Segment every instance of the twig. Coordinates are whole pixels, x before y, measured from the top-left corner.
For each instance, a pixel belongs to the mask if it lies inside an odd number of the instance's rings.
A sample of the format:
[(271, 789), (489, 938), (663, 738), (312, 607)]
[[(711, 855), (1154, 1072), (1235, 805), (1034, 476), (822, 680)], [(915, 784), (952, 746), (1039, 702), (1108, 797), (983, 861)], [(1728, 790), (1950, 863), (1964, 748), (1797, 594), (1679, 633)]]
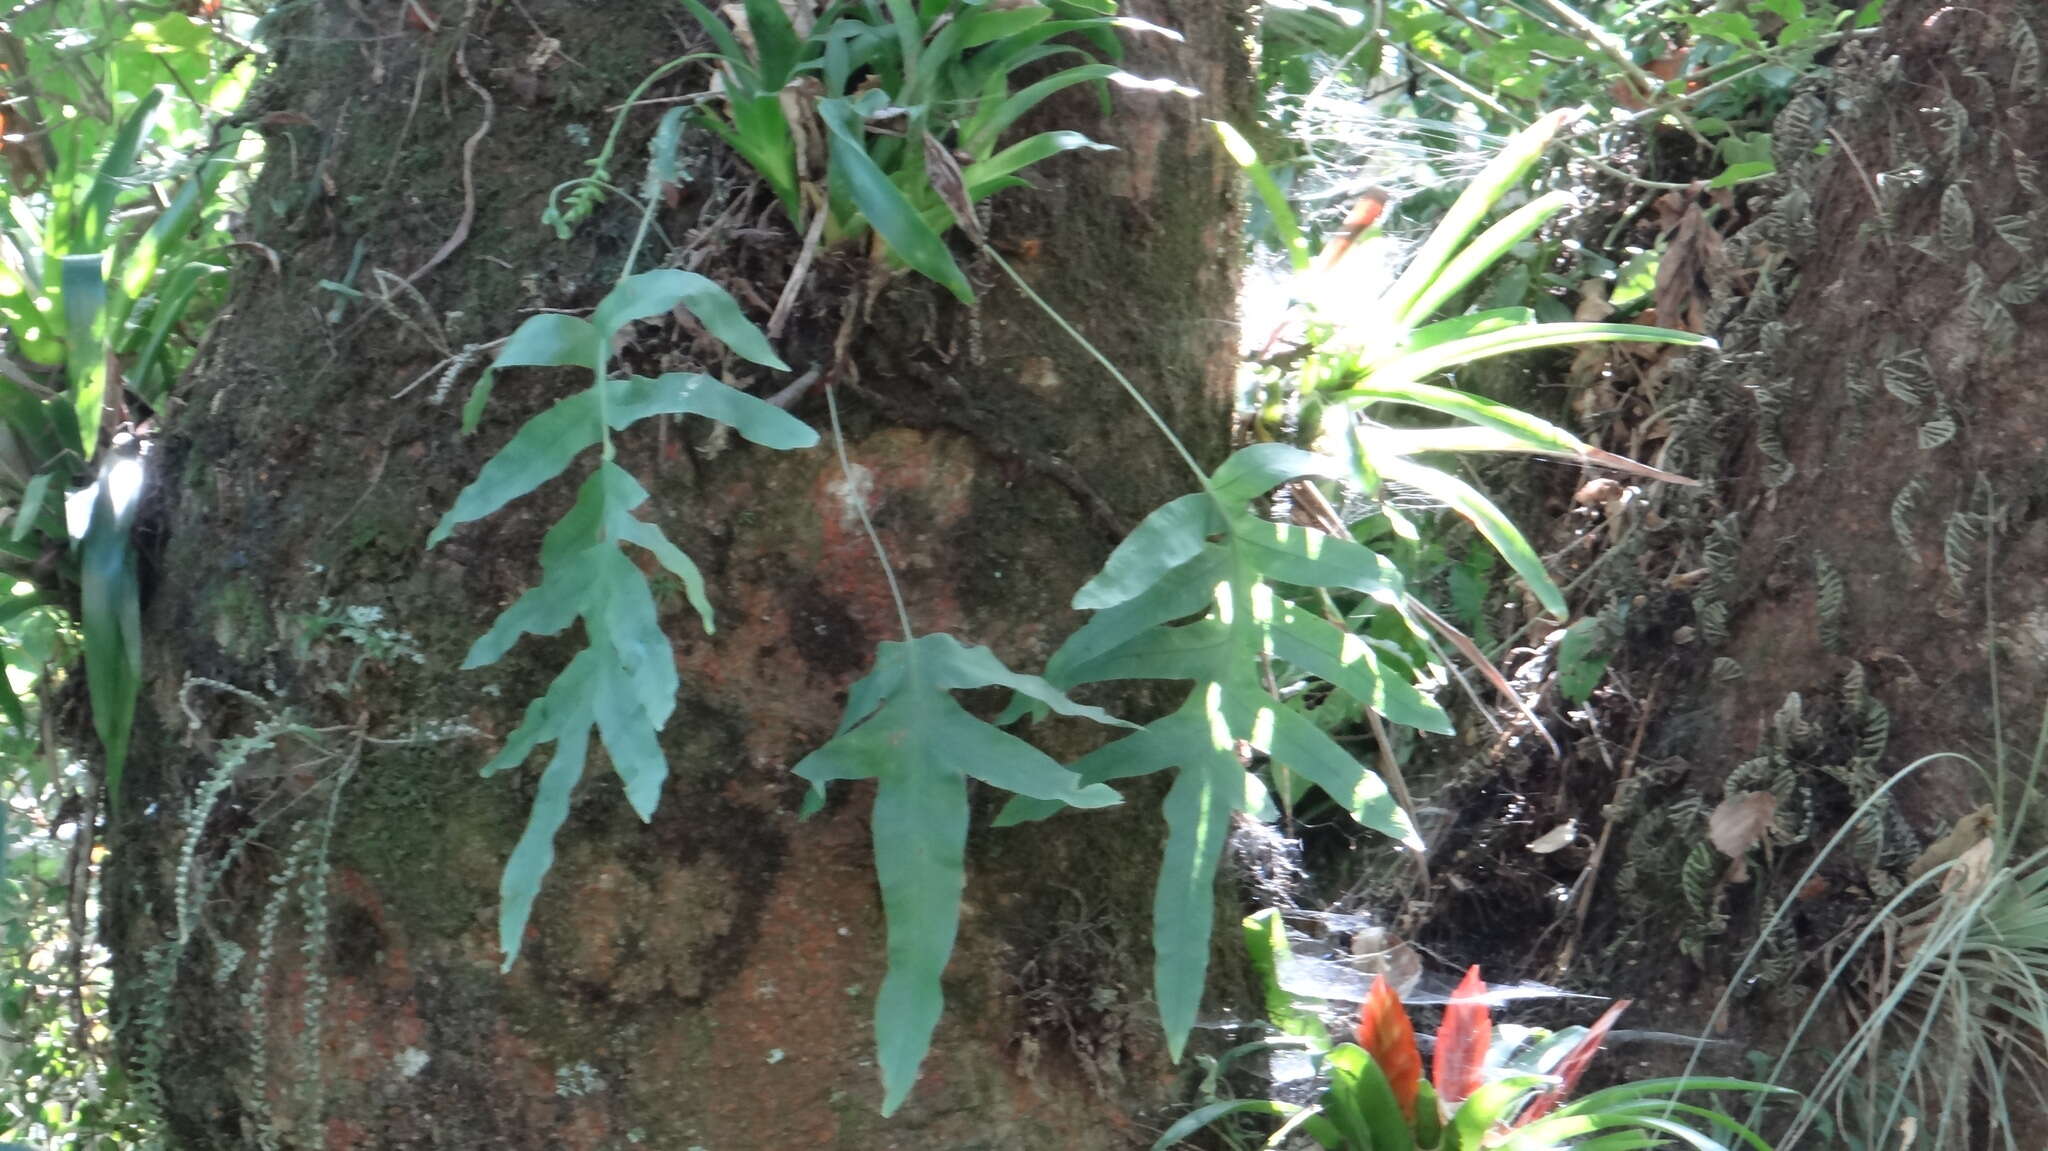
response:
[[(495, 101), (488, 91), (475, 80), (467, 66), (465, 47), (459, 38), (455, 55), (458, 75), (483, 103), (484, 116), (476, 131), (465, 141), (462, 152), (463, 208), (457, 227), (428, 261), (406, 278), (407, 285), (415, 283), (441, 264), (467, 240), (475, 216), (476, 200), (474, 173), (474, 160), (477, 147), (492, 127), (495, 114)], [(458, 36), (466, 39), (470, 20), (475, 11), (475, 0), (469, 0)]]
[(825, 223), (829, 212), (822, 206), (815, 210), (798, 259), (780, 295), (767, 325), (766, 334), (771, 340), (780, 338), (801, 292), (819, 248)]
[[(1560, 965), (1568, 964), (1581, 940), (1592, 900), (1591, 895), (1614, 832), (1616, 821), (1607, 818), (1591, 855), (1566, 897), (1567, 903), (1575, 902), (1572, 931), (1560, 953)], [(1644, 700), (1630, 745), (1619, 769), (1610, 805), (1619, 801), (1621, 790), (1632, 777), (1650, 720), (1654, 714), (1656, 698), (1662, 675), (1661, 667)]]

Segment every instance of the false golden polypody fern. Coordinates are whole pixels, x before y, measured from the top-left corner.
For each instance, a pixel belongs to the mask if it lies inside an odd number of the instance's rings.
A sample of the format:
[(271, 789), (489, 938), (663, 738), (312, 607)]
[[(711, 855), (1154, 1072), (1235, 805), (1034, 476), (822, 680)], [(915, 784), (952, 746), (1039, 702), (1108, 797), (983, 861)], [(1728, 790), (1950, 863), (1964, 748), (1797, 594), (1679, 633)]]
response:
[[(1241, 760), (1241, 745), (1265, 752), (1342, 804), (1359, 823), (1420, 851), (1422, 841), (1384, 783), (1307, 718), (1276, 703), (1258, 677), (1263, 659), (1279, 659), (1317, 675), (1395, 723), (1443, 733), (1452, 730), (1447, 715), (1415, 687), (1406, 654), (1286, 602), (1274, 585), (1348, 590), (1399, 608), (1403, 579), (1389, 560), (1351, 539), (1258, 518), (1245, 505), (1295, 476), (1343, 474), (1342, 462), (1288, 445), (1268, 443), (1244, 448), (1207, 480), (1204, 491), (1173, 500), (1146, 517), (1075, 597), (1073, 607), (1095, 612), (1050, 660), (1045, 677), (1061, 688), (1113, 680), (1176, 679), (1193, 681), (1183, 704), (1171, 714), (1071, 765), (1090, 784), (1179, 769), (1163, 804), (1168, 833), (1154, 904), (1155, 992), (1171, 1051), (1177, 1058), (1195, 1021), (1209, 956), (1216, 872), (1234, 815), (1268, 807), (1266, 788)], [(999, 822), (1016, 822), (1050, 813), (1046, 805), (1015, 801)]]
[[(586, 320), (554, 312), (531, 317), (508, 339), (492, 366), (571, 366), (590, 370), (594, 384), (531, 418), (464, 489), (428, 539), (436, 547), (459, 525), (483, 518), (561, 474), (587, 449), (603, 444), (602, 460), (582, 485), (573, 508), (548, 532), (541, 550), (542, 582), (515, 601), (473, 645), (462, 666), (467, 670), (495, 663), (525, 634), (554, 635), (581, 619), (588, 644), (526, 710), (524, 720), (483, 770), (486, 776), (520, 765), (540, 743), (554, 743), (526, 828), (508, 861), (501, 885), (500, 938), (507, 970), (516, 960), (535, 896), (554, 858), (553, 838), (567, 817), (571, 790), (581, 776), (593, 730), (600, 738), (637, 814), (652, 818), (668, 768), (657, 737), (672, 713), (679, 680), (647, 578), (623, 547), (629, 542), (645, 550), (678, 579), (708, 632), (714, 623), (698, 568), (656, 525), (633, 514), (649, 495), (614, 459), (609, 435), (649, 416), (696, 414), (728, 424), (750, 442), (783, 451), (815, 445), (818, 433), (778, 407), (701, 374), (671, 373), (655, 378), (610, 376), (607, 369), (615, 336), (628, 324), (683, 308), (733, 351), (756, 364), (787, 370), (729, 295), (706, 278), (672, 268), (625, 277)], [(473, 425), (482, 400), (473, 400), (465, 422)], [(488, 396), (489, 372), (478, 393)]]

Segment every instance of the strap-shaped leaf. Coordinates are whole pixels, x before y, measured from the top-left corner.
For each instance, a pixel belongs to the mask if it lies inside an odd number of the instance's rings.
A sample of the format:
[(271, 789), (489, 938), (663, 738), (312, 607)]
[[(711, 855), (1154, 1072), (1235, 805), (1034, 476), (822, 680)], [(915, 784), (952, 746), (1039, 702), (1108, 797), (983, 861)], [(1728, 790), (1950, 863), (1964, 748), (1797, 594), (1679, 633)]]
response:
[(1398, 456), (1372, 454), (1372, 464), (1385, 478), (1417, 487), (1445, 503), (1475, 527), (1533, 591), (1545, 610), (1562, 620), (1569, 611), (1562, 592), (1547, 573), (1541, 558), (1515, 525), (1491, 500), (1460, 478)]
[(1113, 788), (1085, 784), (1042, 752), (969, 714), (950, 696), (952, 691), (1000, 685), (1018, 691), (1063, 714), (1120, 724), (1102, 710), (1074, 703), (1045, 680), (1012, 672), (985, 648), (964, 645), (947, 633), (880, 644), (874, 671), (855, 688), (848, 711), (880, 706), (795, 766), (795, 772), (818, 788), (833, 780), (873, 778), (879, 781), (872, 816), (873, 846), (887, 924), (888, 970), (874, 1008), (879, 1061), (884, 1091), (883, 1114), (892, 1113), (909, 1093), (944, 1005), (941, 978), (957, 934), (968, 817), (967, 780), (971, 777), (1023, 796), (1083, 807), (1101, 807), (1121, 802)]
[(843, 189), (884, 242), (909, 267), (951, 291), (964, 304), (973, 302), (973, 291), (938, 233), (933, 230), (865, 150), (861, 117), (846, 100), (834, 98), (820, 101), (816, 109), (830, 136), (830, 178)]
[(978, 201), (1005, 186), (1003, 182), (1014, 174), (1062, 152), (1083, 149), (1095, 151), (1115, 151), (1115, 146), (1098, 143), (1078, 131), (1051, 131), (1038, 134), (1004, 148), (985, 159), (965, 166), (962, 173), (970, 201)]

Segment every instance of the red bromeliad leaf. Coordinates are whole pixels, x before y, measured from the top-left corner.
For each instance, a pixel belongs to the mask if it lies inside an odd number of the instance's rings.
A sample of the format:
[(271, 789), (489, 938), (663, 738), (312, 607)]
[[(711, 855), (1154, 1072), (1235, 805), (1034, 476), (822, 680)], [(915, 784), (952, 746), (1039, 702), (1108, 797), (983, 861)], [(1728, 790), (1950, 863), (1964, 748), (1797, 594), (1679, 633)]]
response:
[(1356, 1033), (1358, 1044), (1369, 1054), (1385, 1076), (1406, 1119), (1414, 1120), (1422, 1068), (1412, 1024), (1397, 994), (1384, 974), (1377, 975), (1368, 996), (1362, 1005)]
[(1556, 1073), (1560, 1080), (1557, 1086), (1534, 1099), (1517, 1121), (1517, 1126), (1533, 1122), (1547, 1114), (1569, 1097), (1619, 1015), (1631, 1004), (1631, 1000), (1624, 999), (1615, 1001), (1591, 1027), (1585, 1036), (1559, 1064)]
[(1484, 1062), (1491, 1043), (1490, 1009), (1485, 1001), (1486, 988), (1478, 965), (1472, 965), (1453, 994), (1437, 1034), (1432, 1066), (1431, 1080), (1446, 1110), (1451, 1111), (1482, 1085)]

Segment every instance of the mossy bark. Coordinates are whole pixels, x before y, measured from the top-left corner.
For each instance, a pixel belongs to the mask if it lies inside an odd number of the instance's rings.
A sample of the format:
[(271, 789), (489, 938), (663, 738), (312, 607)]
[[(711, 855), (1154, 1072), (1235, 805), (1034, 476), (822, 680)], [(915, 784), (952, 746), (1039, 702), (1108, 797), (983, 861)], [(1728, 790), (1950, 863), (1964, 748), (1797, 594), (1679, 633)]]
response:
[[(2048, 35), (2038, 4), (1998, 1), (1966, 10), (1929, 0), (1898, 0), (1877, 29), (1847, 38), (1830, 71), (1803, 82), (1771, 128), (1780, 174), (1757, 196), (1745, 194), (1712, 217), (1728, 242), (1710, 265), (1716, 288), (1706, 327), (1722, 346), (1639, 376), (1632, 395), (1576, 398), (1616, 450), (1650, 449), (1661, 464), (1704, 481), (1698, 488), (1646, 488), (1633, 508), (1610, 508), (1600, 548), (1564, 550), (1581, 610), (1627, 613), (1627, 639), (1588, 714), (1598, 721), (1559, 762), (1540, 755), (1494, 794), (1548, 796), (1514, 810), (1531, 836), (1573, 817), (1590, 833), (1569, 851), (1492, 870), (1523, 879), (1443, 902), (1470, 924), (1479, 906), (1541, 907), (1546, 886), (1590, 902), (1582, 917), (1535, 911), (1493, 941), (1497, 949), (1555, 961), (1543, 974), (1638, 998), (1636, 1025), (1697, 1032), (1740, 967), (1732, 1039), (1768, 1051), (1784, 1041), (1841, 945), (1880, 908), (1928, 842), (1987, 798), (1983, 777), (1955, 760), (1928, 763), (1888, 798), (1873, 798), (1886, 777), (1935, 752), (1962, 752), (1989, 764), (2000, 712), (2012, 764), (2023, 769), (2048, 688), (2048, 487), (2039, 366), (2048, 352), (2042, 252), (2047, 250), (2048, 83), (2038, 50)], [(1708, 841), (1709, 814), (1726, 796), (1770, 791), (1781, 803), (1768, 843), (1739, 870)], [(1794, 886), (1822, 845), (1868, 799), (1862, 829), (1805, 884)], [(1514, 847), (1470, 836), (1470, 858), (1519, 857)], [(1894, 978), (1876, 959), (1845, 977)], [(1720, 1053), (1727, 1071), (1746, 1071), (1733, 1044)], [(1778, 929), (1759, 941), (1762, 925), (1783, 908)], [(1592, 510), (1572, 513), (1582, 536)]]
[[(616, 199), (562, 243), (538, 223), (551, 186), (577, 175), (634, 82), (686, 48), (672, 5), (438, 5), (443, 27), (422, 32), (399, 5), (307, 5), (277, 19), (277, 67), (257, 98), (274, 135), (247, 229), (278, 263), (252, 262), (157, 451), (145, 692), (109, 879), (125, 1044), (160, 1091), (175, 1143), (195, 1147), (1117, 1147), (1139, 1140), (1143, 1116), (1178, 1091), (1149, 1004), (1148, 898), (1160, 828), (1144, 806), (973, 836), (962, 937), (946, 983), (950, 1006), (918, 1090), (896, 1119), (879, 1120), (869, 1017), (883, 957), (862, 787), (805, 823), (790, 765), (829, 736), (847, 685), (896, 629), (883, 577), (847, 508), (830, 450), (788, 455), (711, 443), (690, 423), (620, 435), (618, 458), (653, 490), (652, 515), (706, 569), (719, 628), (707, 636), (677, 595), (664, 609), (685, 688), (662, 742), (674, 770), (651, 825), (635, 820), (599, 760), (580, 788), (519, 966), (501, 976), (495, 933), (498, 871), (524, 819), (533, 775), (480, 779), (476, 771), (574, 642), (529, 641), (501, 666), (463, 673), (462, 654), (499, 608), (536, 580), (539, 535), (566, 507), (572, 483), (557, 483), (427, 553), (426, 530), (519, 422), (579, 382), (562, 373), (508, 373), (478, 434), (463, 438), (455, 410), (476, 366), (445, 387), (445, 353), (505, 335), (535, 308), (589, 306), (618, 271), (635, 219)], [(859, 390), (843, 392), (852, 455), (921, 630), (951, 630), (1033, 670), (1076, 619), (1064, 605), (1126, 525), (1188, 482), (1124, 397), (1003, 282), (983, 274), (980, 305), (962, 310), (906, 276), (891, 282), (855, 345)], [(1127, 66), (1201, 89), (1201, 98), (1117, 91), (1107, 120), (1081, 91), (1041, 114), (1121, 146), (1120, 153), (1062, 159), (996, 202), (996, 238), (1032, 282), (1145, 387), (1206, 460), (1226, 449), (1237, 249), (1235, 178), (1201, 118), (1230, 115), (1248, 89), (1239, 11), (1206, 1), (1133, 12), (1182, 29), (1186, 43), (1133, 42)], [(771, 214), (709, 257), (760, 279), (728, 286), (758, 304), (779, 292), (798, 243)], [(828, 355), (844, 289), (865, 274), (829, 256), (783, 350), (800, 369)], [(685, 332), (642, 329), (633, 354), (718, 370)], [(612, 179), (633, 186), (657, 108), (631, 121)], [(288, 714), (311, 732), (252, 749), (233, 742)], [(230, 785), (195, 832), (194, 796), (226, 759)], [(656, 221), (686, 244), (700, 188)], [(467, 226), (445, 263), (399, 287)], [(355, 269), (361, 300), (323, 289)], [(731, 377), (766, 394), (787, 379)], [(1096, 735), (1055, 729), (1069, 752)], [(815, 397), (796, 412), (823, 425)]]

